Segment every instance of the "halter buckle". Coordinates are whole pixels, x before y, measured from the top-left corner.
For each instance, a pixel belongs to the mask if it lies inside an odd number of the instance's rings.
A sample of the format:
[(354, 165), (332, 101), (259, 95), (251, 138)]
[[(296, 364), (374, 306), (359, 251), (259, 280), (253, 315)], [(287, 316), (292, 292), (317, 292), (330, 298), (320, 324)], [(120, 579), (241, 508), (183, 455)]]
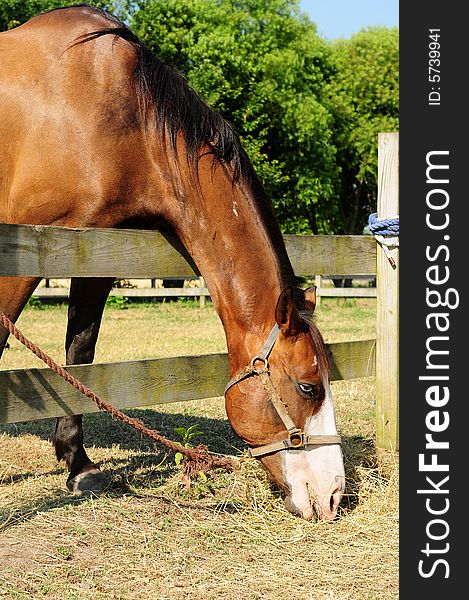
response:
[(301, 430), (300, 430), (289, 433), (288, 444), (289, 449), (300, 449), (305, 447), (305, 433)]
[[(251, 368), (258, 374), (269, 371), (268, 370), (268, 362), (267, 358), (257, 355), (252, 358), (252, 359), (250, 363)], [(255, 367), (255, 363), (259, 361), (263, 363), (262, 367), (260, 369)]]

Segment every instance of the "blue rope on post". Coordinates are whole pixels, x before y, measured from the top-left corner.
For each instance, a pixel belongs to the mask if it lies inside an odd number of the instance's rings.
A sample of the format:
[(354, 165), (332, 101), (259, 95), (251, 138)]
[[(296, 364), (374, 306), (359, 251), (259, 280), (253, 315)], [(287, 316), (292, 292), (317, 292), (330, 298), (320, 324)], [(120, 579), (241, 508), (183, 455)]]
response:
[(369, 221), (368, 228), (370, 232), (383, 249), (393, 269), (396, 269), (396, 263), (390, 252), (389, 247), (399, 247), (399, 216), (382, 219), (378, 219), (378, 213), (372, 213), (369, 217)]
[(369, 229), (371, 233), (375, 234), (388, 235), (399, 236), (399, 217), (394, 218), (382, 219), (378, 219), (378, 213), (372, 213), (369, 217)]

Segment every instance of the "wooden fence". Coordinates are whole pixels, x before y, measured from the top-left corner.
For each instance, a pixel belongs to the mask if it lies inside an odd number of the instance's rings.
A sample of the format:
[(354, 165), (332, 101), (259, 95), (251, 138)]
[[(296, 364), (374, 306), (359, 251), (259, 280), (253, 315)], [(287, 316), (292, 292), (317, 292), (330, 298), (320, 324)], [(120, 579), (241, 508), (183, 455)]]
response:
[[(96, 276), (122, 278), (193, 277), (199, 275), (176, 241), (156, 232), (128, 230), (93, 229), (74, 229), (58, 227), (0, 224), (0, 276), (34, 276), (44, 278), (62, 278)], [(397, 403), (397, 382), (392, 353), (397, 350), (397, 278), (387, 272), (391, 268), (377, 252), (375, 240), (369, 236), (300, 236), (286, 235), (284, 240), (296, 275), (322, 274), (327, 275), (350, 273), (365, 275), (377, 274), (378, 300), (378, 339), (329, 344), (333, 380), (376, 375), (382, 379), (377, 387), (377, 443), (382, 447), (397, 449)], [(228, 362), (226, 354), (206, 355), (74, 366), (68, 368), (86, 385), (121, 409), (169, 402), (221, 396), (228, 377)], [(0, 370), (0, 423), (9, 423), (98, 411), (96, 406), (50, 370), (44, 369)], [(386, 169), (386, 177), (396, 178), (397, 134), (381, 134), (380, 139), (381, 161)], [(396, 186), (387, 194), (387, 183), (381, 178), (380, 195), (395, 200)], [(375, 350), (383, 347), (384, 343), (385, 360), (375, 357)], [(396, 212), (388, 203), (384, 208), (384, 217)], [(390, 336), (396, 336), (395, 343), (390, 344)], [(388, 284), (396, 289), (390, 294)]]
[[(123, 297), (140, 300), (145, 299), (150, 301), (159, 298), (198, 298), (200, 307), (205, 306), (205, 299), (210, 297), (209, 290), (205, 286), (201, 277), (193, 281), (198, 281), (198, 287), (151, 287), (146, 284), (133, 286), (113, 287), (110, 292), (109, 296)], [(355, 287), (332, 287), (324, 285), (325, 280), (332, 280), (343, 276), (327, 276), (315, 275), (314, 279), (316, 287), (317, 304), (319, 307), (321, 298), (328, 297), (351, 298), (375, 298), (377, 294), (376, 287), (365, 286)], [(45, 279), (46, 286), (42, 284), (34, 291), (33, 296), (40, 299), (62, 300), (69, 297), (69, 281), (59, 287), (47, 285), (50, 280)], [(374, 276), (354, 275), (350, 278), (361, 281), (370, 281)], [(347, 277), (351, 274), (342, 274)], [(140, 282), (144, 280), (132, 280)]]

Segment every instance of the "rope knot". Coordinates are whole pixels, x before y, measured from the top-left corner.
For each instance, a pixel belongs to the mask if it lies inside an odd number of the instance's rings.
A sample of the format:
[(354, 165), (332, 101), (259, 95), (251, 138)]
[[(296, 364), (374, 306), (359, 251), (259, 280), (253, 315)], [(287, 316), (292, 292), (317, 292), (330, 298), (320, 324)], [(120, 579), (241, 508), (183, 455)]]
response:
[(185, 448), (184, 454), (186, 458), (184, 462), (183, 479), (187, 482), (189, 482), (191, 478), (201, 472), (205, 472), (213, 469), (220, 468), (231, 473), (235, 468), (235, 462), (228, 458), (218, 457), (209, 452), (208, 448), (205, 444), (200, 444), (192, 449)]
[(390, 248), (399, 247), (399, 216), (395, 216), (381, 219), (378, 218), (378, 213), (372, 213), (369, 217), (368, 229), (378, 242), (385, 253), (387, 258), (393, 269), (396, 269), (396, 263), (390, 251)]
[(378, 217), (378, 213), (372, 213), (369, 217), (369, 223), (368, 227), (370, 232), (374, 235), (378, 234), (382, 235), (395, 236), (399, 236), (399, 216), (394, 217), (379, 219)]

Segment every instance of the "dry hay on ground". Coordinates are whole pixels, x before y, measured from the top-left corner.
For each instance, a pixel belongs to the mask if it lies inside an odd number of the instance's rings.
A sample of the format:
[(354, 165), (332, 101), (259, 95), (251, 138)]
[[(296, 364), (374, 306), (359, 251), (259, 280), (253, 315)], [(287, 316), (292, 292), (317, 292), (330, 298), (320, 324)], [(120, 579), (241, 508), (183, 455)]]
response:
[[(0, 428), (0, 597), (32, 599), (46, 597), (52, 600), (203, 600), (277, 600), (286, 597), (298, 600), (393, 600), (398, 598), (398, 476), (397, 455), (376, 452), (374, 445), (374, 377), (333, 383), (338, 426), (344, 440), (347, 486), (339, 520), (332, 523), (307, 523), (287, 513), (281, 495), (270, 487), (262, 469), (255, 461), (243, 461), (240, 470), (232, 474), (217, 473), (185, 490), (172, 457), (165, 458), (146, 440), (103, 414), (85, 416), (85, 440), (91, 456), (113, 475), (113, 488), (102, 497), (81, 499), (70, 496), (65, 487), (66, 471), (55, 459), (48, 439), (54, 425), (49, 420)], [(106, 312), (97, 359), (105, 361), (224, 351), (223, 330), (212, 308), (199, 309), (169, 305)], [(228, 425), (221, 398), (128, 412), (174, 440), (174, 428), (196, 423), (205, 434), (200, 440), (215, 451), (240, 457), (245, 450)], [(323, 299), (318, 314), (320, 327), (335, 341), (374, 336), (374, 303), (369, 299), (339, 302)], [(58, 307), (48, 311), (32, 310), (23, 313), (26, 333), (55, 357), (61, 357), (65, 328), (65, 310)], [(2, 363), (3, 368), (34, 366), (29, 355), (14, 340)]]
[[(80, 499), (71, 497), (64, 487), (65, 469), (54, 461), (44, 422), (34, 435), (26, 426), (10, 426), (0, 440), (0, 509), (3, 514), (3, 530), (0, 534), (0, 561), (3, 567), (0, 595), (7, 598), (97, 599), (216, 600), (277, 600), (282, 597), (293, 597), (297, 600), (387, 600), (398, 598), (398, 468), (396, 455), (375, 451), (372, 436), (366, 433), (366, 414), (358, 404), (372, 388), (371, 377), (365, 387), (356, 381), (341, 382), (334, 388), (343, 438), (347, 478), (347, 496), (343, 499), (340, 519), (332, 523), (307, 523), (287, 513), (280, 493), (271, 488), (259, 463), (242, 459), (240, 469), (234, 474), (214, 473), (206, 481), (195, 481), (188, 492), (180, 483), (180, 475), (171, 457), (155, 454), (148, 443), (103, 415), (88, 415), (87, 431), (96, 445), (90, 452), (114, 478), (112, 490), (100, 497)], [(243, 448), (229, 432), (220, 400), (169, 406), (151, 422), (152, 410), (140, 411), (151, 425), (202, 423), (201, 429), (211, 427), (209, 445), (220, 451), (243, 456)], [(102, 428), (107, 447), (96, 443)], [(344, 421), (345, 399), (351, 422)]]

